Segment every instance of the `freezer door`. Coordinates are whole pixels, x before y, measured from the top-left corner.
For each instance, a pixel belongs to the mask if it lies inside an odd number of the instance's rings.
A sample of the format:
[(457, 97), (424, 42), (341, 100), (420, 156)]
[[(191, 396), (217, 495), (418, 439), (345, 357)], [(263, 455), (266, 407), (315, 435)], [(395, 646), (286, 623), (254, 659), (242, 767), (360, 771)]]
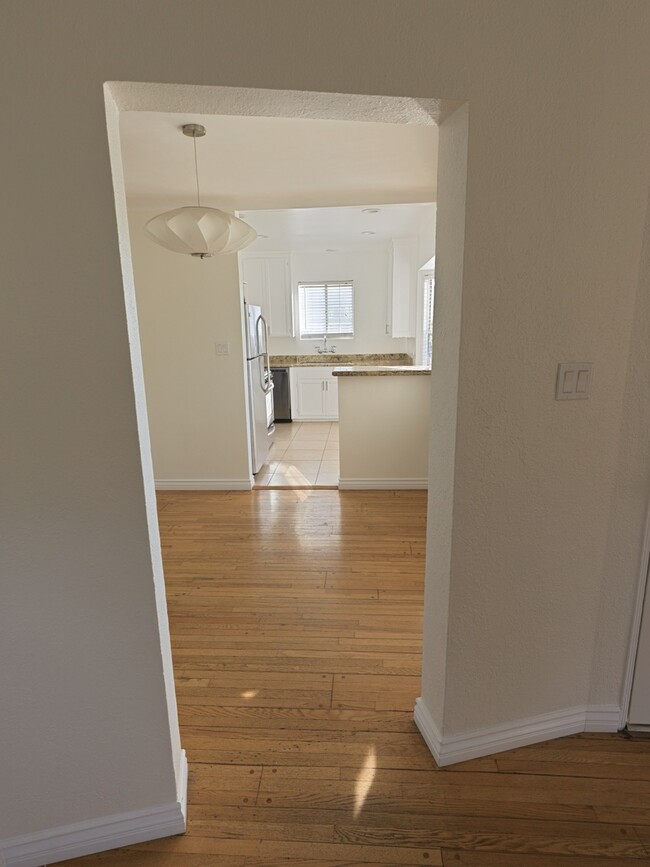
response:
[(246, 316), (246, 320), (247, 358), (249, 359), (257, 357), (263, 354), (264, 349), (261, 343), (262, 332), (260, 326), (261, 310), (260, 306), (245, 304)]
[(253, 474), (258, 473), (262, 465), (267, 462), (271, 442), (271, 438), (268, 433), (267, 410), (267, 396), (268, 384), (263, 383), (263, 367), (258, 358), (247, 362), (249, 377), (249, 406), (250, 414), (251, 446)]

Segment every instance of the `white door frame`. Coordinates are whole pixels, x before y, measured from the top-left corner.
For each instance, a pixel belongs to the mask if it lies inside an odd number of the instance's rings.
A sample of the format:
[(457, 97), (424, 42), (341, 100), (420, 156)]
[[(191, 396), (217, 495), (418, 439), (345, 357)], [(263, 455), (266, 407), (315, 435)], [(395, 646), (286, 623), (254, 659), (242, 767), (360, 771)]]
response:
[(646, 518), (644, 535), (632, 622), (630, 632), (630, 640), (627, 657), (621, 697), (621, 714), (619, 728), (623, 728), (627, 725), (633, 685), (637, 654), (639, 645), (644, 604), (647, 590), (650, 567), (650, 497), (646, 513)]

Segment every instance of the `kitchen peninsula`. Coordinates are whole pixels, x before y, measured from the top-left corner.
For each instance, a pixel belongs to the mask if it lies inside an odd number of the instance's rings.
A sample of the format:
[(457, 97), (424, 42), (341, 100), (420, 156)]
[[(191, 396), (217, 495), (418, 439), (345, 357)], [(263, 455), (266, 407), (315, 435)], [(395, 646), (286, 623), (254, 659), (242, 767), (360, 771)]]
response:
[(399, 489), (426, 488), (428, 483), (428, 450), (431, 382), (430, 369), (421, 366), (381, 365), (348, 365), (334, 368), (332, 374), (339, 382), (338, 392), (340, 451), (340, 489)]
[(405, 353), (363, 354), (271, 355), (271, 368), (286, 367), (291, 370), (293, 418), (300, 421), (339, 419), (340, 489), (403, 489), (426, 488), (428, 480), (428, 443), (431, 381), (429, 368), (413, 365), (411, 357)]
[(272, 370), (288, 369), (289, 374), (291, 401), (291, 416), (294, 421), (304, 422), (313, 421), (339, 421), (338, 387), (338, 380), (333, 377), (333, 369), (342, 365), (355, 368), (370, 365), (381, 365), (401, 368), (412, 365), (412, 358), (407, 353), (395, 353), (347, 354), (324, 352), (318, 354), (292, 355), (271, 355), (270, 362)]

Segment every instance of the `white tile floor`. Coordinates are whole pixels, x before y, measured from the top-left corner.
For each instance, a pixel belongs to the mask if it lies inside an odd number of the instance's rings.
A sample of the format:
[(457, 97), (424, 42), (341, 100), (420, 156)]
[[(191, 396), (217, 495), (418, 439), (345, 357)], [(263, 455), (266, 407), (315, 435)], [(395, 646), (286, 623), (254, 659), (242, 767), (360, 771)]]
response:
[(255, 487), (281, 486), (300, 487), (337, 486), (339, 479), (339, 438), (337, 422), (293, 422), (291, 423), (277, 424), (268, 461), (255, 477)]

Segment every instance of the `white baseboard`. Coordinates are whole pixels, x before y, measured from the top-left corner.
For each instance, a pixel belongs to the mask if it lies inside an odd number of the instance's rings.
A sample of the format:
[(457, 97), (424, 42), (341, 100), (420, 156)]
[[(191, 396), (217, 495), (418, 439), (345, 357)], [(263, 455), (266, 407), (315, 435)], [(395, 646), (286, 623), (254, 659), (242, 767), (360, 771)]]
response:
[(428, 489), (428, 479), (424, 478), (412, 478), (398, 479), (394, 478), (386, 479), (369, 479), (339, 478), (339, 490), (395, 490)]
[(421, 697), (417, 697), (414, 712), (414, 720), (437, 765), (442, 767), (443, 763), (441, 756), (442, 737), (434, 721), (429, 712), (424, 705)]
[(574, 708), (540, 715), (469, 733), (442, 737), (423, 701), (418, 697), (415, 708), (414, 720), (437, 764), (441, 767), (560, 737), (587, 731), (617, 732), (620, 714), (619, 706), (597, 706), (586, 708)]
[(253, 487), (253, 483), (251, 479), (158, 479), (155, 483), (156, 490), (212, 490), (235, 491), (250, 491)]
[(621, 707), (617, 705), (593, 705), (587, 707), (585, 713), (586, 717), (585, 726), (585, 732), (617, 732), (621, 727), (620, 721), (621, 713)]
[(186, 823), (187, 817), (188, 778), (189, 774), (187, 755), (185, 750), (181, 748), (180, 756), (179, 778), (177, 782), (178, 789), (177, 794), (177, 802), (179, 803), (184, 822)]
[(186, 752), (182, 750), (180, 790), (175, 802), (120, 814), (116, 814), (0, 841), (0, 866), (5, 867), (40, 867), (65, 860), (159, 838), (183, 833), (186, 829), (187, 763)]
[(307, 423), (314, 422), (326, 424), (339, 422), (339, 418), (337, 417), (299, 416), (292, 416), (291, 421), (296, 423), (309, 422)]

